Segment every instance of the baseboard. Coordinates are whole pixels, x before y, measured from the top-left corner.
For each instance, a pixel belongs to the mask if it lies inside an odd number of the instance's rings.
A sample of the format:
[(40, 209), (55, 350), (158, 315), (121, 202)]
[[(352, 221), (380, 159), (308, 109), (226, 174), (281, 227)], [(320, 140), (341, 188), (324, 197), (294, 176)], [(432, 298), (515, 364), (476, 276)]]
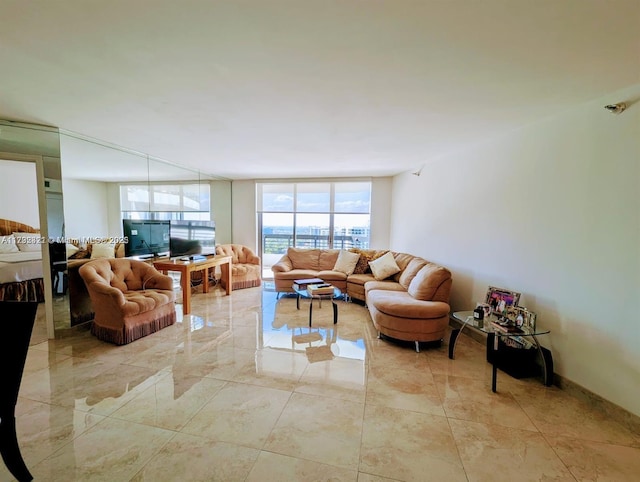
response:
[[(578, 384), (554, 372), (553, 377), (553, 384), (564, 390), (569, 394), (586, 403), (604, 413), (612, 419), (635, 433), (640, 434), (640, 417), (590, 391)], [(484, 345), (488, 335), (468, 325), (461, 333)], [(462, 323), (451, 317), (450, 320), (450, 328), (459, 329)]]
[(635, 433), (640, 435), (640, 417), (590, 391), (578, 384), (558, 374), (554, 374), (554, 384), (568, 393), (585, 402), (592, 406)]

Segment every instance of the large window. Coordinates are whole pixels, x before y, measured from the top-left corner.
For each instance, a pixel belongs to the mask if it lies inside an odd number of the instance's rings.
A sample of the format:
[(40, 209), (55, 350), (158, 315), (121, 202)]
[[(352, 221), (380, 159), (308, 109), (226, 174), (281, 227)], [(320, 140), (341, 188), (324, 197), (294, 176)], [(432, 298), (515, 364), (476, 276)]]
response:
[(348, 249), (354, 247), (368, 248), (370, 235), (370, 208), (371, 182), (350, 182), (258, 183), (257, 188), (259, 235), (261, 240), (260, 251), (264, 267), (268, 268), (284, 254), (288, 247), (313, 248), (329, 248)]
[(196, 220), (210, 220), (210, 185), (206, 183), (200, 184), (128, 184), (120, 186), (121, 213), (123, 219)]

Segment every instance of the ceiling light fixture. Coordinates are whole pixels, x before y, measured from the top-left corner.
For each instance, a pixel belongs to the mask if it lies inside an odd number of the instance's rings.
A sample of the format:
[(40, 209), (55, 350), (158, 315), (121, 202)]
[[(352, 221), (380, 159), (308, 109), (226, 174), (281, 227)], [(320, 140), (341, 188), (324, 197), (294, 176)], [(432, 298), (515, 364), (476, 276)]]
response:
[(606, 105), (604, 108), (611, 113), (615, 114), (619, 114), (623, 112), (626, 108), (626, 103), (616, 103), (618, 104), (614, 104)]

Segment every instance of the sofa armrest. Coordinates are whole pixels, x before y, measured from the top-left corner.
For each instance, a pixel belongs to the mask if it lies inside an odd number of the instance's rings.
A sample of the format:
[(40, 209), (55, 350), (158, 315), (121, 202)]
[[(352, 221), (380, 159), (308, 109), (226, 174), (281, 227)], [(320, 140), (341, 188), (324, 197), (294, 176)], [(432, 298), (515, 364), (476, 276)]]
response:
[(272, 265), (271, 269), (274, 273), (277, 272), (287, 272), (292, 270), (293, 268), (291, 261), (288, 256), (288, 255), (285, 254), (276, 264)]
[(255, 254), (247, 257), (247, 259), (246, 263), (249, 264), (260, 265), (261, 263), (261, 262), (260, 258), (256, 255)]
[(150, 276), (147, 276), (143, 282), (143, 288), (146, 289), (173, 290), (173, 279), (169, 276), (159, 272)]
[(123, 306), (125, 303), (125, 299), (124, 295), (122, 291), (118, 289), (100, 282), (92, 282), (87, 286), (90, 296), (92, 293), (104, 299), (105, 301), (113, 303), (117, 306)]

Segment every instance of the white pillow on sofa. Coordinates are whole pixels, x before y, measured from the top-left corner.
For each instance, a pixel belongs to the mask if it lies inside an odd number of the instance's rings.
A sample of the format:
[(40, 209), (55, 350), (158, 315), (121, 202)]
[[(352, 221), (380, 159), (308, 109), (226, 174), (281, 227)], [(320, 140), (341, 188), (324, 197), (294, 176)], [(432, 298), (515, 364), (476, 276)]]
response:
[(77, 253), (80, 249), (80, 248), (70, 243), (66, 243), (66, 248), (65, 246), (66, 252), (66, 257), (68, 258), (72, 256), (73, 254)]
[(6, 236), (0, 236), (0, 253), (4, 254), (20, 252), (16, 244), (16, 238), (12, 235), (8, 235)]
[(373, 261), (370, 261), (369, 264), (374, 277), (377, 280), (383, 280), (401, 271), (400, 267), (397, 264), (391, 252), (387, 252), (387, 253)]
[(353, 273), (360, 257), (359, 253), (354, 253), (349, 251), (341, 250), (334, 266), (333, 271), (336, 271), (344, 273), (348, 276)]
[(91, 259), (104, 258), (115, 258), (115, 243), (94, 243), (91, 247)]
[(16, 244), (19, 250), (25, 252), (40, 252), (42, 248), (41, 245), (41, 235), (37, 233), (14, 232), (13, 234), (16, 240)]

